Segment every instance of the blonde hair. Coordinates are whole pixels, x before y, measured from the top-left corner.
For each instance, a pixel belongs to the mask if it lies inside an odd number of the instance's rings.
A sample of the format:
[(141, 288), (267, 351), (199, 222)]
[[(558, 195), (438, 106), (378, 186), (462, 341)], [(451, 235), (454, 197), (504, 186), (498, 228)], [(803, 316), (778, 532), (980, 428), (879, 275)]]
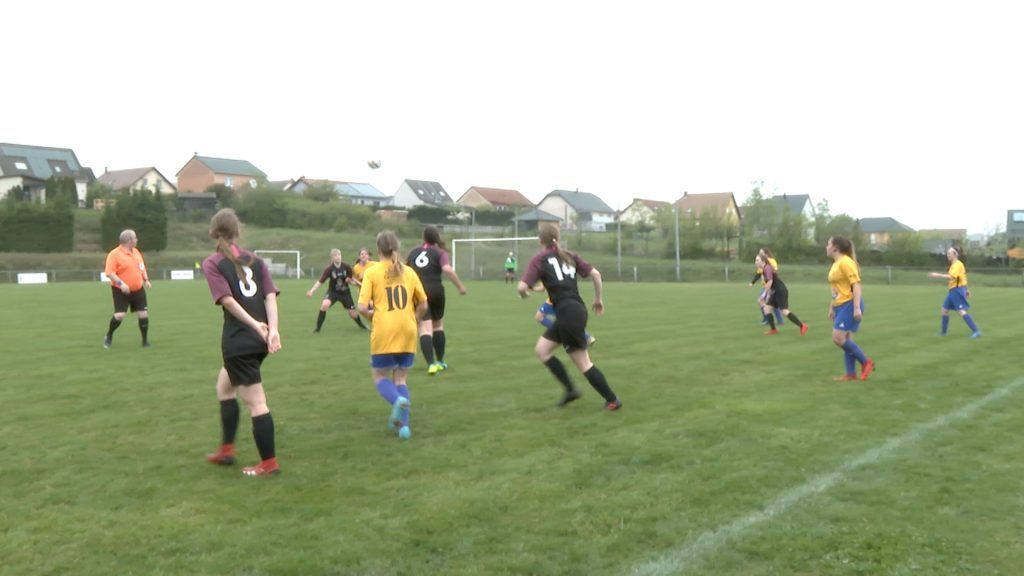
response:
[(230, 208), (224, 208), (219, 211), (211, 218), (209, 236), (217, 241), (216, 250), (233, 263), (239, 276), (243, 275), (242, 267), (251, 265), (252, 261), (251, 255), (241, 259), (232, 248), (239, 237), (241, 224), (235, 211)]
[(554, 249), (557, 253), (559, 258), (564, 264), (571, 265), (576, 265), (572, 253), (562, 248), (558, 245), (559, 235), (559, 227), (553, 224), (547, 223), (540, 226), (538, 237), (540, 242), (545, 248)]
[(385, 230), (378, 233), (376, 239), (377, 249), (380, 254), (382, 261), (388, 257), (391, 261), (391, 266), (388, 271), (388, 274), (393, 277), (401, 277), (404, 272), (404, 265), (401, 258), (400, 251), (400, 243), (396, 234), (390, 230)]
[(330, 252), (330, 257), (332, 258), (336, 255), (340, 256), (341, 255), (341, 251), (337, 248), (333, 248)]

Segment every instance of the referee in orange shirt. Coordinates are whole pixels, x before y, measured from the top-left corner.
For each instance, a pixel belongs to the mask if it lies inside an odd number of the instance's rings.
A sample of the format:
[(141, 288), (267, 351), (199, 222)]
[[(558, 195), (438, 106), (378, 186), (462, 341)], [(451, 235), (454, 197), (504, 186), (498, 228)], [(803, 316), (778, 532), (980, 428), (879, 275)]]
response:
[(110, 348), (114, 331), (120, 326), (129, 309), (137, 314), (143, 347), (149, 347), (148, 334), (149, 323), (147, 301), (145, 288), (152, 288), (141, 252), (137, 248), (138, 238), (134, 230), (126, 229), (119, 234), (119, 246), (109, 252), (106, 258), (105, 271), (111, 282), (114, 307), (114, 313), (103, 342), (104, 348)]

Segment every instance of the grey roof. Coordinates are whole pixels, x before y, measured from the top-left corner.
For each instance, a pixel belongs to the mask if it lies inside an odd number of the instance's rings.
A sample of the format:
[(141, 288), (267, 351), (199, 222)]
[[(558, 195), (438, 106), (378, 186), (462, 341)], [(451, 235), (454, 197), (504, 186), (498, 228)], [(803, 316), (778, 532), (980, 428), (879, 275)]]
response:
[(562, 197), (577, 213), (589, 213), (600, 212), (613, 214), (616, 212), (597, 196), (593, 194), (584, 192), (574, 191), (554, 190), (545, 197), (545, 198), (555, 195)]
[(533, 208), (522, 213), (512, 220), (523, 222), (536, 222), (540, 221), (547, 222), (561, 222), (562, 218), (543, 211), (536, 208)]
[(455, 203), (449, 195), (439, 183), (430, 181), (423, 181), (406, 179), (405, 182), (423, 202), (434, 205), (449, 204)]
[(387, 198), (387, 196), (370, 184), (366, 183), (342, 182), (337, 182), (334, 187), (336, 192), (341, 195), (355, 197), (379, 199), (382, 200)]
[[(0, 175), (11, 176), (31, 176), (45, 180), (53, 175), (74, 177), (91, 182), (95, 179), (91, 170), (81, 166), (73, 150), (64, 148), (60, 148), (4, 143), (0, 143)], [(20, 168), (18, 164), (25, 165), (24, 169)]]
[(878, 218), (861, 218), (858, 222), (863, 233), (882, 233), (905, 232), (915, 232), (912, 228), (899, 222), (893, 218), (889, 217), (880, 217)]
[(265, 173), (246, 160), (239, 160), (218, 158), (199, 156), (193, 156), (215, 173), (220, 174), (236, 175), (263, 178), (268, 177)]
[(130, 188), (134, 185), (151, 170), (156, 172), (172, 188), (177, 189), (167, 178), (154, 167), (144, 167), (142, 168), (108, 171), (101, 175), (97, 180), (98, 182), (109, 186), (114, 190), (118, 190)]
[(784, 194), (780, 196), (774, 196), (768, 199), (771, 204), (787, 206), (792, 214), (797, 214), (802, 213), (806, 204), (810, 204), (810, 196), (805, 194), (796, 194), (794, 195)]

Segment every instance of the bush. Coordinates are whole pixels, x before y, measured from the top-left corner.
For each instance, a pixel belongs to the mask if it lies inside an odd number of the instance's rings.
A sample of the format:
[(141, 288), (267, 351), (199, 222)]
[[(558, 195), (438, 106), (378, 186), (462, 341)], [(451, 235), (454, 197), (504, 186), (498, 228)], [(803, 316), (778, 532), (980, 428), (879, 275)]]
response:
[(0, 251), (7, 252), (70, 252), (73, 246), (74, 226), (74, 216), (71, 206), (65, 202), (42, 205), (13, 200), (5, 203), (5, 207), (0, 210)]

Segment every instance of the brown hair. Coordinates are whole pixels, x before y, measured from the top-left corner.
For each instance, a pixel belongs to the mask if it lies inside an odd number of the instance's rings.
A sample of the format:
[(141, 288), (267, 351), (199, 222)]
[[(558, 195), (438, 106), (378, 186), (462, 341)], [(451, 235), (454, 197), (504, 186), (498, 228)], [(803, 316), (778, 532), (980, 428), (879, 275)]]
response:
[(233, 263), (239, 276), (243, 275), (242, 266), (249, 266), (252, 262), (251, 256), (240, 258), (231, 247), (239, 238), (241, 224), (234, 210), (230, 208), (224, 208), (214, 214), (210, 222), (209, 236), (217, 241), (216, 250)]
[(386, 258), (390, 258), (391, 262), (391, 266), (388, 272), (393, 277), (401, 277), (403, 273), (403, 265), (400, 253), (400, 243), (396, 234), (390, 230), (386, 230), (379, 232), (376, 238), (377, 249), (380, 254), (382, 262)]
[[(840, 236), (834, 236), (830, 238), (830, 240), (833, 246), (838, 249), (840, 253), (848, 256), (857, 262), (856, 253), (854, 244), (850, 239)], [(859, 261), (858, 266), (859, 268)]]
[(438, 246), (443, 250), (447, 250), (446, 245), (441, 238), (439, 229), (431, 225), (427, 225), (423, 231), (423, 239), (426, 244)]
[(770, 248), (766, 247), (763, 247), (759, 250), (768, 258), (775, 258), (775, 257)]
[(557, 253), (560, 260), (565, 264), (575, 266), (575, 262), (573, 257), (573, 253), (558, 246), (559, 234), (559, 227), (553, 224), (547, 223), (542, 225), (539, 230), (539, 238), (540, 242), (545, 248), (554, 249)]

